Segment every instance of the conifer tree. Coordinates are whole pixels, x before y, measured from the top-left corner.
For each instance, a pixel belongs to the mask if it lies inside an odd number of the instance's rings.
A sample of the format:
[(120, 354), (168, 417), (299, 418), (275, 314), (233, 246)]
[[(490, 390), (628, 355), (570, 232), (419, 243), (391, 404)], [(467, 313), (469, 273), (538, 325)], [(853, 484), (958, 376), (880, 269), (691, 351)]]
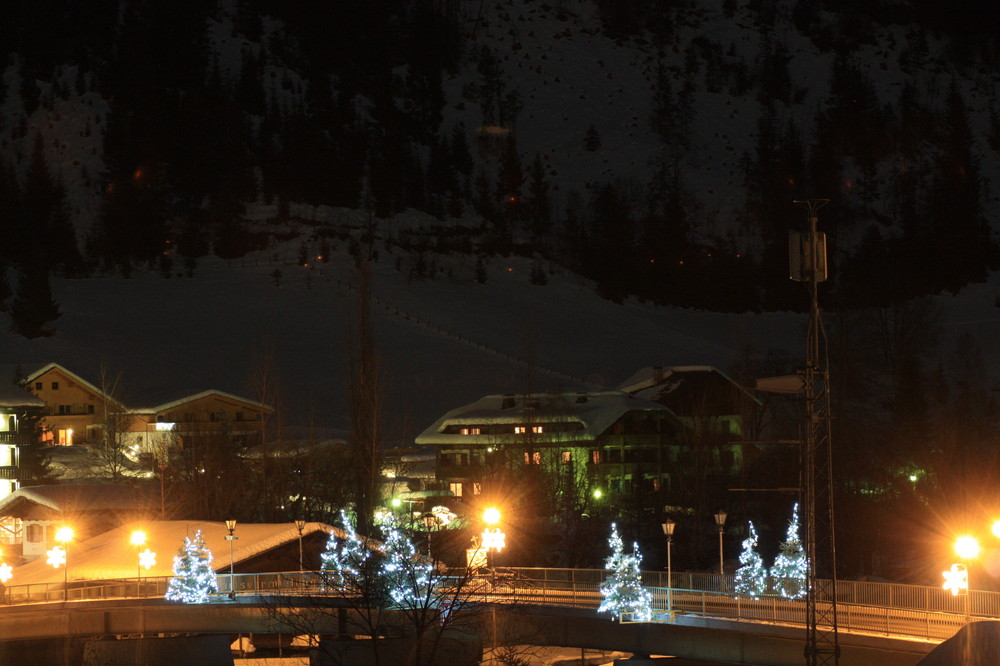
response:
[(203, 603), (208, 601), (209, 595), (218, 592), (218, 584), (216, 575), (211, 566), (213, 556), (205, 544), (200, 530), (192, 537), (185, 537), (184, 544), (179, 550), (173, 562), (174, 575), (169, 582), (165, 598), (169, 601), (179, 601), (185, 603)]
[(631, 619), (639, 621), (647, 621), (652, 618), (651, 601), (651, 593), (641, 586), (641, 556), (635, 542), (631, 554), (625, 554), (622, 540), (617, 530), (616, 524), (612, 523), (612, 528), (609, 544), (613, 553), (607, 558), (605, 567), (610, 573), (600, 587), (603, 599), (598, 609), (599, 614), (606, 612), (618, 616), (627, 613), (631, 614)]
[(735, 589), (737, 593), (743, 594), (755, 597), (765, 592), (767, 588), (767, 571), (763, 564), (762, 558), (756, 550), (758, 543), (758, 535), (751, 520), (749, 523), (749, 536), (742, 542), (743, 550), (739, 558), (741, 566), (735, 573)]
[(808, 563), (799, 533), (798, 503), (793, 507), (793, 515), (786, 533), (786, 541), (781, 544), (780, 550), (770, 570), (770, 575), (774, 581), (775, 590), (785, 598), (794, 599), (804, 597), (807, 592), (806, 580), (808, 567)]

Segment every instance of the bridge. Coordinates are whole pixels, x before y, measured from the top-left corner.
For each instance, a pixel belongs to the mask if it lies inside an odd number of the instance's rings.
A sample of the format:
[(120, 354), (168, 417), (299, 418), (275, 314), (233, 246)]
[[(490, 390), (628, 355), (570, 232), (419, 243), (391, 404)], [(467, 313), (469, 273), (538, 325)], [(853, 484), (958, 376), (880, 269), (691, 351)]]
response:
[[(474, 579), (465, 596), (474, 602), (485, 622), (494, 625), (479, 634), (495, 639), (498, 614), (504, 633), (530, 635), (536, 644), (681, 656), (694, 659), (775, 666), (802, 665), (806, 617), (806, 601), (771, 596), (754, 598), (732, 593), (732, 576), (675, 572), (668, 587), (665, 572), (644, 572), (643, 583), (653, 594), (654, 617), (652, 622), (635, 622), (630, 617), (612, 618), (597, 615), (604, 570), (517, 568), (498, 578)], [(338, 610), (315, 626), (315, 633), (331, 637), (343, 633), (344, 615), (352, 612), (349, 600), (323, 593), (316, 573), (219, 574), (220, 591), (209, 603), (188, 605), (164, 601), (168, 577), (58, 584), (8, 586), (0, 610), (0, 661), (12, 664), (12, 658), (45, 644), (62, 650), (43, 663), (80, 663), (62, 641), (122, 637), (301, 633), (301, 629), (282, 621), (278, 606), (289, 612), (320, 595)], [(842, 663), (851, 665), (910, 666), (972, 620), (1000, 618), (1000, 594), (975, 591), (968, 597), (955, 597), (940, 588), (882, 583), (839, 581), (836, 589)]]

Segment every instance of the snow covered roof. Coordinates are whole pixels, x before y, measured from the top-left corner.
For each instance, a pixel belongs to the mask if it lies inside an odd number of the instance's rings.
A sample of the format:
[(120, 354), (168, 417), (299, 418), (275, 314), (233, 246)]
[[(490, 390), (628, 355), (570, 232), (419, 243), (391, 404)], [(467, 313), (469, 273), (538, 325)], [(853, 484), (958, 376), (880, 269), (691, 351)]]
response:
[(35, 407), (40, 408), (45, 406), (45, 402), (41, 399), (20, 387), (12, 383), (3, 382), (0, 378), (0, 408)]
[(274, 408), (265, 404), (216, 389), (207, 389), (183, 394), (171, 399), (162, 402), (146, 399), (146, 406), (133, 408), (129, 411), (136, 413), (156, 413), (175, 408), (186, 403), (192, 402), (206, 397), (215, 396), (257, 407), (263, 411), (272, 412)]
[(56, 484), (22, 487), (0, 501), (0, 516), (10, 516), (25, 519), (53, 519), (60, 516), (99, 512), (139, 512), (157, 505), (153, 489), (106, 484)]
[(72, 380), (98, 395), (107, 397), (104, 391), (92, 383), (58, 363), (51, 362), (43, 365), (28, 369), (24, 368), (28, 381), (33, 381), (47, 372), (51, 370), (56, 369), (73, 379)]
[[(710, 397), (716, 407), (729, 414), (739, 413), (739, 409), (732, 402), (727, 396), (719, 395), (719, 388), (731, 390), (730, 395), (742, 394), (744, 398), (759, 404), (759, 400), (723, 372), (713, 366), (694, 365), (669, 367), (657, 366), (643, 367), (618, 387), (623, 391), (637, 397), (667, 405), (679, 413), (683, 412), (683, 394), (696, 392), (700, 394), (699, 403)], [(685, 401), (690, 402), (690, 395)], [(715, 396), (709, 396), (714, 392)]]
[[(68, 547), (68, 577), (70, 581), (127, 578), (136, 578), (138, 564), (136, 548), (130, 541), (131, 534), (137, 529), (146, 532), (146, 542), (142, 549), (148, 548), (156, 554), (156, 563), (148, 570), (142, 568), (142, 576), (172, 576), (173, 559), (183, 545), (185, 537), (192, 536), (200, 530), (207, 547), (213, 555), (212, 568), (218, 572), (229, 571), (229, 542), (224, 538), (229, 534), (224, 522), (178, 520), (174, 521), (152, 521), (123, 526), (78, 543), (71, 542)], [(239, 538), (233, 542), (233, 561), (238, 571), (240, 563), (288, 543), (297, 542), (300, 534), (293, 523), (266, 524), (258, 523), (238, 523), (234, 534)], [(43, 558), (15, 568), (13, 578), (7, 585), (63, 582), (64, 571), (47, 564)], [(303, 530), (303, 536), (320, 531), (344, 537), (343, 531), (323, 523), (307, 522)]]
[[(437, 445), (459, 443), (490, 445), (497, 443), (497, 433), (487, 432), (482, 428), (509, 425), (556, 423), (573, 424), (575, 428), (545, 431), (533, 437), (533, 441), (540, 444), (550, 441), (555, 442), (592, 441), (605, 432), (626, 413), (640, 411), (675, 416), (667, 407), (657, 403), (612, 390), (595, 392), (545, 393), (522, 395), (488, 395), (471, 404), (449, 411), (418, 436), (415, 441), (419, 445)], [(452, 427), (478, 427), (484, 430), (480, 434), (465, 434), (447, 431)]]

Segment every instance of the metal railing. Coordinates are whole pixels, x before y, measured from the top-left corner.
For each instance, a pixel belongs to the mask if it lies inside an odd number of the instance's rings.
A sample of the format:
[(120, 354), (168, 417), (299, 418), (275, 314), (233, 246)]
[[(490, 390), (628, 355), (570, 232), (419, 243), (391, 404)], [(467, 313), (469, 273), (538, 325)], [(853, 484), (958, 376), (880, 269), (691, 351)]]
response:
[[(955, 597), (942, 589), (898, 584), (840, 581), (837, 586), (838, 623), (841, 630), (938, 640), (947, 639), (971, 619), (1000, 618), (1000, 593), (975, 591), (968, 597)], [(644, 571), (643, 584), (652, 593), (654, 609), (664, 611), (670, 602), (677, 613), (760, 623), (806, 625), (806, 600), (785, 599), (778, 595), (748, 596), (734, 593), (734, 576), (679, 572), (672, 575), (673, 588), (669, 588), (666, 572)], [(602, 599), (600, 587), (608, 571), (593, 569), (510, 568), (500, 575), (469, 577), (463, 575), (446, 577), (444, 585), (460, 589), (460, 595), (487, 602), (596, 608)], [(0, 603), (16, 606), (51, 602), (164, 598), (170, 577), (144, 577), (116, 580), (71, 582), (67, 588), (61, 582), (7, 586), (0, 594)], [(230, 595), (247, 596), (338, 594), (326, 588), (324, 578), (314, 572), (218, 575), (218, 591), (211, 600), (228, 601)]]

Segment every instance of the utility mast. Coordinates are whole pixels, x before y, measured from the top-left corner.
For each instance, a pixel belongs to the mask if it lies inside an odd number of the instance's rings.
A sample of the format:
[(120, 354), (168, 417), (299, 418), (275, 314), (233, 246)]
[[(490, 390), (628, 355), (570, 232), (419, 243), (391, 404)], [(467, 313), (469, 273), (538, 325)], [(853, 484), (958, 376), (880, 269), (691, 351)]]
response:
[(789, 234), (790, 279), (807, 283), (810, 293), (810, 312), (806, 346), (806, 364), (802, 374), (805, 411), (804, 470), (807, 576), (807, 636), (805, 656), (807, 666), (839, 665), (839, 652), (836, 598), (836, 577), (829, 380), (827, 342), (818, 301), (818, 284), (827, 279), (826, 235), (817, 231), (817, 209), (830, 202), (826, 198), (794, 201), (808, 210), (809, 232)]

